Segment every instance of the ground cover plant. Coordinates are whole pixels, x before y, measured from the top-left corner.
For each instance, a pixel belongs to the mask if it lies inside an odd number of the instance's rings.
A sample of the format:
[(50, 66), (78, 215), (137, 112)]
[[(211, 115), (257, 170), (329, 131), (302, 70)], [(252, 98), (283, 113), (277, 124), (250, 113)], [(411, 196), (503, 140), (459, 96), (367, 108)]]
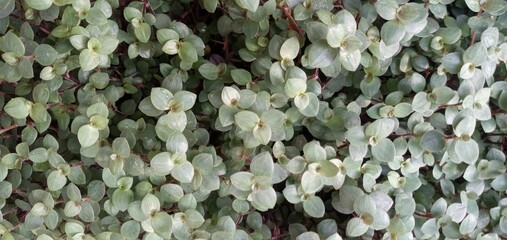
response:
[(0, 0), (0, 179), (1, 239), (148, 239), (238, 239), (294, 239), (298, 240), (377, 239), (507, 239), (507, 179), (505, 154), (507, 127), (507, 2), (503, 0), (375, 0), (367, 1), (343, 0)]

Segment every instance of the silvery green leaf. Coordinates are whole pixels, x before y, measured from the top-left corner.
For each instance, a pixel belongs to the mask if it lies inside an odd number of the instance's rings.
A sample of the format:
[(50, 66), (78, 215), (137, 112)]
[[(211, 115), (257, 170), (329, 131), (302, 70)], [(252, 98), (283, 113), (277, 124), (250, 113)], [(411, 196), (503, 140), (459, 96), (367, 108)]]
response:
[(376, 1), (374, 5), (377, 12), (383, 19), (387, 20), (391, 20), (395, 19), (396, 15), (396, 11), (398, 8), (398, 3), (394, 0), (379, 0), (381, 1)]
[(466, 212), (466, 206), (460, 203), (453, 203), (447, 208), (446, 215), (448, 215), (450, 217), (453, 222), (459, 223), (465, 218)]
[(373, 198), (372, 198), (368, 195), (365, 194), (358, 198), (354, 201), (354, 210), (357, 214), (362, 215), (367, 214), (374, 215), (377, 210), (376, 204)]
[(305, 116), (310, 117), (314, 117), (318, 114), (319, 110), (319, 104), (320, 102), (318, 98), (314, 93), (310, 92), (306, 93), (306, 96), (307, 94), (309, 100), (308, 104), (305, 108), (301, 109), (299, 109), (299, 112)]
[(168, 213), (164, 212), (158, 212), (155, 216), (151, 218), (151, 225), (156, 234), (165, 239), (170, 239), (172, 234), (172, 219), (170, 215)]
[(399, 22), (394, 20), (389, 20), (391, 21), (388, 21), (382, 26), (381, 31), (381, 36), (386, 45), (392, 45), (401, 41), (405, 35), (405, 29), (403, 25)]
[(342, 46), (342, 42), (345, 37), (347, 36), (347, 32), (345, 26), (342, 24), (338, 24), (330, 26), (329, 26), (326, 37), (327, 42), (330, 46), (334, 48), (338, 48)]
[(230, 87), (224, 87), (222, 91), (222, 92), (221, 96), (223, 103), (229, 106), (235, 105), (239, 102), (240, 98), (240, 94), (239, 91), (234, 88)]
[(347, 236), (354, 237), (358, 237), (364, 234), (368, 231), (369, 227), (368, 225), (364, 223), (362, 219), (358, 217), (355, 217), (348, 221), (346, 231)]
[(171, 175), (177, 180), (183, 183), (189, 183), (191, 182), (193, 177), (194, 177), (194, 169), (191, 163), (187, 161), (183, 161), (185, 162), (179, 164), (175, 164), (171, 172)]
[(375, 158), (376, 159), (382, 162), (388, 162), (393, 160), (395, 155), (396, 150), (394, 145), (390, 139), (385, 138), (381, 140), (376, 143), (378, 144), (372, 145), (371, 150), (372, 154)]
[(322, 39), (314, 43), (307, 47), (307, 53), (303, 56), (302, 61), (303, 66), (313, 69), (314, 68), (323, 68), (329, 66), (333, 62), (337, 55), (337, 51), (329, 46), (326, 40)]
[(318, 234), (314, 232), (306, 232), (301, 234), (296, 237), (296, 240), (319, 240), (320, 238)]
[(167, 152), (161, 152), (153, 157), (150, 162), (150, 165), (155, 173), (161, 175), (166, 175), (170, 173), (174, 166), (172, 161), (171, 158), (171, 154)]
[(252, 185), (252, 180), (254, 176), (252, 173), (246, 172), (236, 172), (238, 173), (234, 173), (231, 177), (231, 182), (234, 186), (240, 190), (245, 191), (251, 191)]
[(248, 200), (251, 201), (252, 205), (257, 209), (261, 211), (266, 211), (275, 207), (277, 196), (275, 190), (271, 187), (268, 188), (264, 190), (262, 190), (254, 191), (248, 195)]
[(322, 177), (313, 173), (309, 171), (305, 171), (301, 179), (301, 183), (303, 190), (306, 194), (310, 194), (318, 192), (323, 186), (323, 184)]
[(256, 113), (249, 111), (240, 111), (234, 115), (234, 118), (235, 122), (242, 130), (247, 131), (252, 131), (257, 125), (259, 121), (259, 117)]
[(141, 202), (141, 209), (145, 215), (151, 215), (157, 213), (160, 209), (161, 205), (159, 199), (154, 195), (150, 193), (146, 194), (148, 195), (145, 195)]
[(288, 97), (293, 98), (297, 96), (306, 92), (307, 87), (306, 80), (298, 78), (289, 78), (285, 84), (285, 93), (286, 93)]
[(240, 7), (250, 11), (253, 12), (255, 12), (259, 6), (260, 2), (259, 0), (235, 0), (235, 1)]
[(351, 52), (341, 51), (339, 53), (339, 58), (343, 68), (350, 71), (354, 71), (359, 67), (361, 60), (361, 52), (358, 50), (356, 50)]
[(455, 152), (458, 158), (465, 162), (469, 164), (474, 164), (477, 159), (478, 159), (479, 155), (479, 147), (476, 141), (472, 139), (468, 139), (470, 140), (455, 140), (454, 149)]
[(486, 59), (488, 55), (488, 53), (487, 49), (483, 43), (479, 42), (480, 43), (476, 43), (468, 48), (467, 48), (463, 54), (463, 62), (472, 64), (475, 66), (480, 66)]
[(272, 130), (270, 126), (266, 124), (262, 124), (262, 125), (259, 124), (255, 126), (252, 132), (255, 139), (260, 143), (266, 145), (269, 143), (272, 137)]
[(303, 207), (305, 212), (309, 215), (315, 218), (322, 218), (324, 215), (325, 211), (325, 207), (323, 202), (321, 198), (317, 196), (311, 196), (304, 200), (303, 203)]
[(250, 169), (251, 173), (255, 175), (256, 176), (264, 176), (271, 177), (273, 173), (274, 169), (274, 165), (273, 160), (270, 153), (268, 152), (262, 152), (254, 157), (251, 162)]
[(280, 51), (280, 55), (282, 58), (283, 59), (295, 59), (297, 56), (299, 52), (300, 48), (299, 41), (297, 37), (293, 37), (288, 39), (281, 45)]

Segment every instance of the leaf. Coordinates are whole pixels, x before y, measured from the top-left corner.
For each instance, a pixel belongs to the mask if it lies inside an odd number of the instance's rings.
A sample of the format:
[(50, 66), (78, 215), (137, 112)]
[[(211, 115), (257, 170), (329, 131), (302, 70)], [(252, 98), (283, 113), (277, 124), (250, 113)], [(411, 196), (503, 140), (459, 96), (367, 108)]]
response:
[(265, 176), (270, 177), (273, 175), (274, 169), (274, 165), (273, 160), (270, 153), (268, 152), (262, 152), (254, 157), (251, 162), (250, 169), (251, 173), (256, 176)]
[(150, 165), (155, 173), (159, 175), (168, 175), (174, 167), (173, 163), (171, 159), (171, 154), (167, 152), (161, 152), (153, 157), (150, 162)]
[(10, 13), (14, 10), (15, 6), (15, 1), (13, 0), (0, 0), (0, 19), (4, 18), (10, 15)]
[(387, 20), (391, 20), (395, 19), (396, 15), (396, 11), (398, 8), (398, 3), (394, 0), (380, 0), (375, 2), (374, 6), (376, 10), (376, 11), (383, 19)]
[(375, 158), (376, 159), (382, 162), (390, 162), (394, 160), (395, 154), (396, 149), (393, 143), (390, 139), (385, 138), (381, 140), (377, 143), (378, 144), (372, 145), (371, 150), (372, 154)]
[(342, 43), (343, 39), (347, 36), (347, 31), (344, 25), (342, 24), (337, 24), (328, 27), (328, 32), (327, 30), (326, 38), (327, 42), (331, 47), (336, 48), (342, 47)]
[(170, 55), (174, 55), (179, 53), (180, 51), (180, 44), (178, 40), (169, 40), (163, 45), (162, 50), (164, 52)]
[(172, 93), (168, 90), (164, 88), (152, 88), (150, 96), (151, 102), (155, 108), (161, 111), (164, 111), (169, 109), (169, 103), (174, 97)]
[(255, 191), (250, 194), (249, 193), (248, 200), (251, 201), (253, 206), (257, 209), (261, 211), (266, 211), (275, 207), (277, 199), (277, 196), (275, 190), (271, 187), (267, 188), (269, 189)]
[(78, 134), (78, 140), (82, 147), (88, 147), (94, 144), (98, 141), (99, 135), (99, 131), (95, 128), (87, 124), (80, 127), (77, 136)]
[(251, 191), (252, 187), (252, 181), (254, 177), (255, 176), (251, 173), (247, 172), (238, 172), (231, 175), (231, 181), (232, 185), (242, 191)]
[(34, 53), (35, 59), (37, 62), (44, 66), (50, 65), (51, 64), (56, 60), (58, 53), (54, 48), (49, 45), (45, 44), (40, 44), (42, 45), (37, 46)]
[(112, 197), (112, 201), (115, 207), (117, 207), (120, 211), (124, 211), (127, 210), (131, 202), (133, 202), (134, 198), (134, 194), (132, 190), (126, 190), (116, 189), (113, 193)]
[(285, 93), (286, 93), (288, 97), (293, 98), (297, 96), (306, 92), (307, 85), (305, 80), (298, 78), (289, 78), (285, 84)]
[(245, 85), (252, 82), (252, 78), (251, 73), (243, 69), (233, 69), (235, 70), (231, 70), (231, 76), (234, 81), (235, 82), (240, 85)]
[(242, 8), (248, 10), (252, 12), (256, 12), (258, 7), (259, 7), (260, 1), (258, 0), (235, 0), (236, 4), (237, 4)]
[[(307, 54), (305, 54), (303, 58), (306, 58), (306, 66), (304, 67), (311, 68), (323, 68), (329, 66), (337, 56), (337, 51), (328, 45), (326, 40), (320, 40), (307, 47)], [(302, 65), (305, 65), (304, 61)]]
[(429, 152), (438, 152), (442, 151), (445, 147), (446, 145), (445, 136), (440, 132), (435, 130), (431, 130), (424, 133), (420, 141), (420, 146), (425, 150)]
[(95, 7), (90, 8), (88, 11), (86, 18), (86, 20), (89, 24), (94, 25), (102, 25), (107, 23), (107, 18), (103, 11), (94, 6)]
[(305, 194), (312, 194), (317, 192), (320, 191), (323, 186), (323, 182), (321, 176), (315, 174), (310, 172), (311, 171), (305, 171), (301, 179), (301, 185)]
[(305, 212), (309, 215), (314, 218), (322, 218), (324, 215), (325, 211), (325, 207), (323, 202), (321, 198), (317, 196), (310, 196), (309, 198), (303, 201), (303, 207)]
[(187, 161), (184, 162), (179, 164), (175, 164), (175, 166), (172, 171), (171, 174), (174, 178), (182, 183), (189, 183), (191, 182), (193, 177), (194, 177), (194, 169), (191, 163)]
[(399, 21), (391, 20), (383, 24), (381, 30), (381, 36), (386, 45), (392, 45), (401, 41), (405, 35), (405, 28)]
[(221, 98), (225, 105), (231, 106), (235, 105), (239, 102), (240, 98), (240, 94), (239, 91), (232, 87), (224, 87), (222, 90)]
[(48, 189), (50, 191), (55, 191), (59, 190), (64, 187), (67, 182), (67, 180), (66, 176), (62, 174), (59, 170), (54, 170), (56, 171), (53, 171), (49, 174), (47, 179)]
[(476, 141), (472, 140), (474, 139), (470, 139), (468, 140), (455, 140), (454, 150), (458, 158), (463, 161), (469, 164), (474, 164), (477, 160), (479, 157), (479, 146)]
[(134, 33), (136, 37), (139, 41), (143, 43), (147, 43), (151, 37), (151, 26), (147, 23), (144, 22), (139, 25), (139, 26), (134, 28)]
[(369, 227), (369, 226), (364, 223), (363, 220), (357, 217), (355, 217), (348, 221), (346, 231), (347, 236), (353, 237), (357, 237), (362, 235), (368, 231)]
[(322, 147), (318, 141), (313, 141), (304, 145), (303, 148), (304, 158), (305, 158), (307, 162), (312, 163), (326, 160), (327, 158), (325, 149)]
[(164, 212), (159, 212), (152, 218), (151, 219), (151, 226), (152, 226), (155, 233), (164, 239), (171, 239), (172, 231), (173, 227), (172, 226), (172, 219), (170, 215), (168, 213)]
[(475, 12), (479, 12), (481, 10), (481, 6), (480, 5), (479, 0), (465, 0), (465, 2), (468, 8), (473, 11)]
[(99, 54), (88, 49), (83, 49), (79, 55), (79, 63), (83, 71), (89, 71), (95, 68), (99, 65), (100, 61), (100, 56)]
[(141, 202), (141, 210), (142, 210), (144, 214), (149, 216), (159, 212), (161, 205), (159, 199), (154, 195), (150, 193), (146, 194)]
[(295, 59), (297, 56), (299, 52), (300, 48), (299, 41), (297, 37), (292, 37), (288, 39), (281, 45), (280, 51), (280, 55), (282, 58), (283, 59)]
[(480, 66), (486, 59), (488, 55), (488, 53), (487, 49), (482, 42), (480, 42), (474, 44), (468, 48), (467, 48), (463, 54), (463, 62), (467, 63), (471, 63), (474, 66)]
[(465, 218), (466, 212), (466, 206), (460, 203), (453, 203), (447, 208), (446, 215), (448, 215), (450, 217), (453, 222), (459, 223)]
[(15, 97), (10, 100), (4, 107), (5, 112), (11, 116), (11, 117), (19, 119), (23, 119), (27, 117), (29, 114), (32, 107), (32, 106), (31, 102), (30, 102), (24, 98), (20, 97)]
[(272, 135), (272, 131), (270, 126), (266, 124), (257, 124), (254, 128), (252, 133), (253, 133), (254, 138), (262, 144), (266, 145), (270, 142)]
[(38, 10), (45, 10), (51, 7), (51, 6), (53, 2), (50, 0), (25, 0), (26, 3), (32, 8)]
[(361, 216), (367, 214), (374, 215), (377, 210), (376, 204), (373, 198), (372, 198), (368, 195), (365, 194), (356, 199), (353, 206), (355, 212)]
[(210, 0), (208, 1), (203, 1), (204, 9), (209, 12), (212, 13), (214, 13), (216, 9), (218, 4), (218, 0)]
[(181, 106), (181, 111), (187, 111), (191, 109), (194, 105), (196, 101), (197, 97), (198, 96), (194, 93), (187, 91), (178, 91), (174, 96), (174, 101), (177, 101)]
[[(199, 73), (205, 78), (209, 80), (216, 80), (218, 77), (219, 71), (218, 67), (214, 64), (210, 63), (203, 63), (198, 69)], [(232, 70), (231, 73), (232, 75)], [(164, 52), (166, 52), (165, 50)]]
[(197, 62), (198, 58), (196, 49), (194, 47), (191, 43), (187, 42), (181, 42), (179, 46), (178, 56), (182, 59), (181, 60), (192, 63)]
[(249, 111), (240, 111), (234, 115), (234, 120), (235, 122), (242, 130), (247, 131), (251, 131), (255, 128), (259, 121), (260, 120), (257, 114), (253, 112)]

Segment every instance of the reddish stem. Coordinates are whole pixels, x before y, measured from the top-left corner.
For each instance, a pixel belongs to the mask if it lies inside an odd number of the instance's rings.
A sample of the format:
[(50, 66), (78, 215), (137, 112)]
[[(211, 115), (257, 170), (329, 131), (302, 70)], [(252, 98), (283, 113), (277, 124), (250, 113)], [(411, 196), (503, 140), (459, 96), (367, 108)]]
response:
[(17, 128), (18, 126), (18, 124), (14, 123), (16, 124), (13, 124), (3, 129), (0, 129), (0, 134), (2, 134), (13, 129)]

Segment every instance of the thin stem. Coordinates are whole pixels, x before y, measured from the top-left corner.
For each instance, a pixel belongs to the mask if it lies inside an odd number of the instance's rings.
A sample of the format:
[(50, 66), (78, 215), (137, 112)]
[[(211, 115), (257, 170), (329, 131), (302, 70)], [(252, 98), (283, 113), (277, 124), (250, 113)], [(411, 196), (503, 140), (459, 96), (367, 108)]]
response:
[(4, 133), (9, 131), (18, 127), (18, 124), (16, 123), (13, 124), (3, 129), (0, 129), (0, 134), (4, 134)]
[(299, 26), (296, 21), (292, 16), (290, 10), (290, 8), (286, 6), (287, 7), (283, 7), (282, 11), (283, 9), (284, 14), (290, 22), (290, 26), (295, 29), (300, 37), (303, 35), (303, 31), (302, 30)]

